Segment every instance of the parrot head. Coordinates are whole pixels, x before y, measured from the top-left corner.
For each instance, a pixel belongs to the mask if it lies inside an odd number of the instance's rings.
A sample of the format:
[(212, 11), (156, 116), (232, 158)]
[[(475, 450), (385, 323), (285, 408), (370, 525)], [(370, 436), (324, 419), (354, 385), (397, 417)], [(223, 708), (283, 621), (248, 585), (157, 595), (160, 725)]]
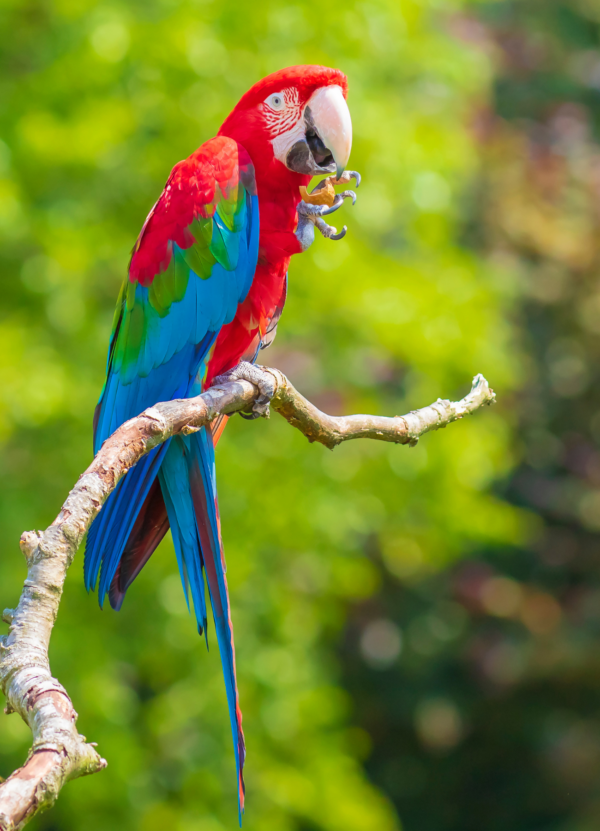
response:
[(234, 138), (247, 148), (255, 164), (269, 155), (271, 161), (281, 162), (289, 171), (311, 177), (315, 175), (337, 173), (338, 178), (346, 167), (349, 159), (352, 142), (352, 124), (346, 99), (347, 91), (347, 78), (341, 71), (321, 66), (305, 65), (283, 69), (259, 81), (244, 95), (221, 127), (219, 133)]

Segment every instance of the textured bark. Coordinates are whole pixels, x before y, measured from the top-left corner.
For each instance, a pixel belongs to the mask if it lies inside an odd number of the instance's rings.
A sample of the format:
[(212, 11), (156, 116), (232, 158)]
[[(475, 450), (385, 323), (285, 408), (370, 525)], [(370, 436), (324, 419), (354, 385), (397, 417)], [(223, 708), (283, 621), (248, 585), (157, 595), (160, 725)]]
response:
[[(76, 730), (76, 714), (66, 690), (51, 676), (48, 658), (49, 641), (59, 606), (66, 573), (89, 526), (121, 478), (152, 448), (178, 433), (187, 434), (211, 423), (216, 416), (248, 409), (258, 394), (257, 388), (244, 380), (219, 385), (192, 399), (159, 403), (122, 425), (104, 444), (88, 469), (82, 474), (52, 525), (43, 532), (26, 532), (21, 539), (21, 549), (27, 562), (28, 572), (17, 608), (4, 610), (3, 620), (10, 624), (9, 635), (0, 638), (0, 685), (7, 699), (6, 712), (18, 712), (32, 730), (33, 743), (26, 763), (0, 785), (0, 831), (15, 831), (25, 825), (36, 813), (52, 805), (66, 781), (101, 770), (107, 764)], [(442, 427), (494, 401), (494, 394), (481, 374), (475, 378), (471, 392), (459, 402), (440, 400), (426, 408), (392, 418), (364, 415), (334, 417), (323, 413), (298, 393), (284, 375), (277, 370), (263, 368), (274, 376), (277, 390), (270, 406), (310, 439), (331, 448), (348, 439), (367, 438), (414, 445), (423, 434)]]
[(449, 424), (473, 412), (483, 405), (491, 403), (496, 399), (485, 378), (479, 374), (473, 379), (472, 388), (469, 394), (458, 402), (439, 399), (431, 405), (402, 416), (388, 417), (370, 415), (330, 416), (322, 412), (295, 390), (286, 377), (278, 371), (270, 369), (277, 382), (277, 391), (272, 405), (290, 424), (298, 429), (312, 442), (319, 442), (331, 449), (343, 442), (351, 439), (366, 438), (414, 446), (425, 433), (445, 427)]

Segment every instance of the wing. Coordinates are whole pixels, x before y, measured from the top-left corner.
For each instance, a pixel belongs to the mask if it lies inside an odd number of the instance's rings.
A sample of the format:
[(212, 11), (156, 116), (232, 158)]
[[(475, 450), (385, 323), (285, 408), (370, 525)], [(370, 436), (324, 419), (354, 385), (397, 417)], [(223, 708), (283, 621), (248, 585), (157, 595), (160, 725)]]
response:
[[(94, 452), (122, 423), (157, 402), (187, 396), (212, 347), (220, 329), (234, 318), (238, 305), (246, 297), (254, 276), (258, 253), (258, 205), (253, 166), (246, 150), (230, 138), (216, 137), (205, 144), (189, 158), (175, 166), (161, 196), (147, 218), (133, 252), (128, 275), (120, 293), (109, 347), (107, 378), (94, 418)], [(142, 505), (153, 484), (160, 463), (167, 450), (168, 442), (144, 458), (121, 482), (91, 527), (86, 548), (85, 575), (87, 588), (94, 588), (102, 565), (99, 593), (101, 603), (115, 572)]]

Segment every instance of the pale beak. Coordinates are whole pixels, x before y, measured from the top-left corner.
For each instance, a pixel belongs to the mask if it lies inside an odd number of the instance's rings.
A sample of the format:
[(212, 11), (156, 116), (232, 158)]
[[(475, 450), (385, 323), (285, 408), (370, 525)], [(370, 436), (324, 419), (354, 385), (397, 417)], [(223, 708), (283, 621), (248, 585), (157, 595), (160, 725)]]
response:
[(332, 85), (317, 90), (310, 98), (305, 111), (305, 119), (308, 125), (313, 127), (325, 146), (331, 153), (335, 162), (337, 177), (341, 175), (347, 166), (350, 155), (352, 143), (352, 124), (349, 109), (340, 86)]
[(350, 155), (352, 140), (352, 124), (349, 110), (341, 88), (335, 84), (315, 90), (305, 107), (302, 120), (292, 129), (278, 137), (273, 143), (276, 156), (292, 171), (310, 176), (336, 172), (338, 178), (346, 168)]

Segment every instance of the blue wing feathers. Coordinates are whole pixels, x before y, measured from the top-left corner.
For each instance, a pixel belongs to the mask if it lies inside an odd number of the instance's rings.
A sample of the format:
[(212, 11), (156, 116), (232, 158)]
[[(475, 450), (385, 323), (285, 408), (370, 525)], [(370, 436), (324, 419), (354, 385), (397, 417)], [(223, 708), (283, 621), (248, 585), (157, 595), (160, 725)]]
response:
[[(142, 459), (126, 476), (109, 498), (91, 528), (86, 547), (85, 574), (87, 588), (95, 587), (101, 560), (106, 558), (105, 579), (101, 581), (99, 597), (101, 605), (107, 591), (142, 503), (158, 470), (153, 461), (165, 444)], [(196, 345), (186, 344), (186, 348), (145, 378), (138, 378), (121, 390), (113, 416), (107, 426), (109, 436), (125, 420), (160, 401), (186, 397), (203, 358), (203, 353), (209, 350), (216, 334), (208, 332), (200, 345), (200, 355)], [(120, 532), (117, 536), (111, 531), (115, 522)], [(152, 475), (148, 482), (145, 477), (149, 469)], [(97, 435), (99, 441), (103, 435), (100, 431), (101, 421)], [(111, 378), (110, 383), (118, 386), (118, 380)], [(163, 449), (159, 457), (165, 454)]]
[[(119, 608), (126, 590), (165, 531), (167, 519), (171, 527), (177, 560), (188, 607), (190, 594), (199, 630), (206, 631), (207, 612), (205, 578), (207, 582), (225, 680), (238, 776), (240, 812), (243, 807), (243, 768), (245, 752), (235, 673), (235, 657), (227, 585), (219, 524), (212, 434), (205, 428), (187, 437), (178, 436), (151, 451), (125, 477), (110, 496), (88, 532), (84, 564), (85, 582), (88, 590), (97, 586), (101, 606), (108, 591), (112, 605)], [(137, 284), (123, 287), (117, 321), (109, 348), (107, 379), (95, 416), (94, 452), (98, 451), (104, 440), (126, 421), (158, 402), (196, 394), (206, 361), (220, 329), (234, 318), (237, 308), (249, 292), (257, 264), (259, 231), (258, 199), (247, 192), (242, 209), (229, 215), (218, 207), (213, 218), (210, 250), (216, 260), (208, 277), (200, 278), (192, 268), (192, 255), (172, 242), (173, 267), (153, 289)], [(161, 519), (153, 525), (152, 516), (144, 506), (161, 505)], [(185, 285), (184, 297), (165, 308), (164, 298), (180, 296)], [(131, 554), (130, 536), (136, 537), (135, 544), (144, 555)], [(124, 347), (139, 342), (139, 348), (133, 357)], [(161, 313), (151, 304), (162, 298)], [(119, 567), (126, 550), (127, 565)]]
[(125, 482), (120, 494), (120, 500), (113, 505), (111, 513), (111, 527), (108, 537), (108, 555), (103, 556), (98, 591), (98, 596), (102, 605), (115, 573), (138, 514), (140, 508), (149, 492), (168, 447), (168, 441), (150, 452), (136, 468), (135, 475)]

